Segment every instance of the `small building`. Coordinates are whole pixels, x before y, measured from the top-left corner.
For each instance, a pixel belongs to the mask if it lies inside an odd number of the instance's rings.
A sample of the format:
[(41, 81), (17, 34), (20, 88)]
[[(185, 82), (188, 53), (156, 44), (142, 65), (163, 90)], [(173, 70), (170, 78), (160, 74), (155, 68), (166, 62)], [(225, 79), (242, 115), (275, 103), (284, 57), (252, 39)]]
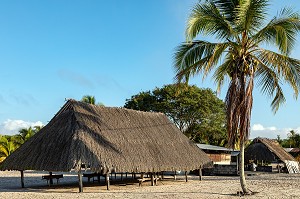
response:
[(286, 168), (285, 170), (289, 173), (299, 173), (299, 167), (298, 163), (294, 158), (294, 157), (285, 151), (283, 147), (281, 147), (279, 143), (275, 140), (270, 139), (266, 138), (261, 138), (259, 137), (254, 139), (250, 145), (245, 149), (245, 164), (248, 163), (255, 163), (257, 166), (256, 170), (259, 171), (265, 171), (272, 172), (275, 168), (280, 172), (281, 172), (281, 168)]
[(210, 175), (237, 175), (238, 173), (238, 161), (239, 151), (238, 151), (224, 147), (217, 146), (205, 144), (196, 144), (200, 149), (204, 151), (213, 162), (214, 166), (214, 167), (210, 169), (211, 168), (204, 169), (204, 173)]
[(235, 157), (239, 154), (237, 152), (232, 149), (231, 149), (224, 147), (217, 146), (205, 144), (196, 144), (200, 149), (204, 151), (213, 162), (215, 164), (223, 164), (228, 165), (232, 164), (236, 165), (236, 161), (237, 162), (234, 157)]

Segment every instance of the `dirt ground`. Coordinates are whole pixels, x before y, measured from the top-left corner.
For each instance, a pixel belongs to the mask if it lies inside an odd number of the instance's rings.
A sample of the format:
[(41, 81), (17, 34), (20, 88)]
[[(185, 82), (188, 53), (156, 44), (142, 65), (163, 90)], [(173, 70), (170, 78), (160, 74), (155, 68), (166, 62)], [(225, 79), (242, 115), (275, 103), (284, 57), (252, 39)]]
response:
[[(203, 180), (199, 181), (199, 176), (188, 176), (188, 182), (185, 182), (185, 176), (177, 176), (177, 180), (174, 180), (172, 176), (168, 176), (166, 179), (158, 181), (157, 186), (150, 186), (150, 182), (145, 182), (141, 188), (136, 180), (132, 180), (130, 174), (125, 182), (115, 181), (113, 175), (109, 192), (107, 191), (103, 178), (100, 183), (96, 182), (92, 182), (88, 183), (86, 178), (84, 178), (84, 193), (78, 193), (78, 181), (76, 173), (63, 173), (64, 177), (58, 184), (54, 181), (54, 185), (49, 187), (46, 181), (42, 179), (42, 175), (48, 174), (46, 172), (24, 171), (25, 181), (25, 188), (21, 188), (20, 172), (16, 171), (0, 171), (0, 197), (1, 199), (40, 198), (64, 198), (68, 199), (83, 198), (134, 198), (153, 199), (162, 198), (166, 199), (187, 198), (240, 198), (236, 193), (241, 190), (238, 176), (203, 176)], [(268, 173), (270, 174), (256, 172), (254, 175), (247, 176), (247, 181), (249, 189), (257, 193), (250, 196), (242, 196), (241, 198), (300, 198), (300, 174), (288, 174)]]

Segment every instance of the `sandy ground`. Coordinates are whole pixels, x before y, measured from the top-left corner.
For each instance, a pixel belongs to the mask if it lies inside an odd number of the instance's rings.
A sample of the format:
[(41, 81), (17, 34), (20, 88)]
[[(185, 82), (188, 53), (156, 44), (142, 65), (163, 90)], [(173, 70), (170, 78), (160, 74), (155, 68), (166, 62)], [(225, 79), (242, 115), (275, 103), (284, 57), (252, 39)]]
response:
[[(179, 198), (239, 198), (236, 191), (240, 191), (239, 176), (204, 176), (201, 182), (197, 176), (189, 176), (188, 182), (185, 182), (184, 176), (178, 176), (175, 182), (171, 176), (164, 180), (158, 182), (157, 186), (150, 186), (150, 182), (145, 182), (141, 188), (136, 181), (129, 180), (117, 183), (113, 181), (109, 191), (107, 191), (103, 178), (101, 184), (90, 182), (89, 184), (84, 178), (84, 193), (78, 193), (77, 178), (76, 173), (64, 173), (64, 178), (60, 180), (58, 185), (54, 179), (54, 185), (49, 187), (46, 182), (41, 176), (46, 174), (46, 172), (25, 171), (25, 188), (21, 189), (20, 176), (20, 172), (14, 171), (0, 171), (0, 198), (2, 199), (39, 198), (68, 198), (72, 199), (79, 198), (139, 198), (147, 199), (160, 198), (172, 199)], [(255, 173), (255, 175), (247, 176), (247, 182), (249, 187), (252, 191), (259, 192), (254, 195), (241, 197), (242, 198), (300, 198), (300, 174), (275, 174)], [(114, 176), (111, 178), (114, 180)]]

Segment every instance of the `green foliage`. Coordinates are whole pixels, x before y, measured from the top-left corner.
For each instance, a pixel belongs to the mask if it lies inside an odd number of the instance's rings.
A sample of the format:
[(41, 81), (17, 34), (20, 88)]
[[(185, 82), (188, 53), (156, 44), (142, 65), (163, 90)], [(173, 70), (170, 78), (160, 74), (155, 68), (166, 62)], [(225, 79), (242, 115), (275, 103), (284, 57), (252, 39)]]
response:
[(19, 134), (13, 135), (12, 136), (8, 135), (0, 135), (0, 163), (5, 160), (6, 156), (7, 157), (14, 151), (28, 140), (42, 128), (41, 126), (35, 126), (34, 128), (30, 127), (28, 129), (24, 128), (19, 131)]
[(95, 105), (99, 106), (103, 106), (105, 105), (101, 102), (100, 102), (96, 104), (96, 98), (94, 96), (88, 95), (86, 95), (82, 97), (81, 102), (85, 102), (86, 103)]
[[(148, 111), (161, 112), (167, 115), (185, 135), (196, 142), (219, 145), (223, 146), (226, 142), (225, 113), (225, 107), (224, 102), (216, 97), (215, 93), (208, 89), (201, 89), (196, 86), (191, 86), (183, 84), (170, 84), (160, 88), (156, 88), (151, 92), (149, 91), (140, 93), (131, 97), (131, 99), (127, 99), (124, 107), (137, 110)], [(178, 90), (180, 86), (182, 89)]]
[(14, 142), (9, 138), (11, 137), (5, 136), (1, 136), (0, 139), (0, 163), (6, 159), (6, 157), (8, 157), (15, 149), (16, 148)]
[(19, 134), (13, 136), (12, 139), (15, 143), (17, 147), (18, 147), (23, 144), (35, 134), (43, 127), (37, 126), (33, 128), (32, 127), (26, 128), (28, 129), (24, 128), (20, 130), (19, 129)]
[(86, 95), (82, 97), (81, 101), (87, 103), (95, 105), (96, 100), (94, 96), (88, 95)]
[[(287, 138), (288, 139), (279, 139), (279, 144), (282, 144), (280, 145), (286, 148), (300, 148), (300, 134), (295, 132), (296, 131), (292, 130), (288, 133)], [(277, 140), (278, 142), (278, 139)]]

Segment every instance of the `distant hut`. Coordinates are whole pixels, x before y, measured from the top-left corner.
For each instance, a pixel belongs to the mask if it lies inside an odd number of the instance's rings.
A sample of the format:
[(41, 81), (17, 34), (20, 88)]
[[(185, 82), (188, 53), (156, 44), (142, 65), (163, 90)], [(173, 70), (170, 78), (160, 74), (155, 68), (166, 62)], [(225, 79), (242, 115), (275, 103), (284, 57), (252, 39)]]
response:
[(284, 148), (284, 150), (290, 154), (299, 162), (300, 160), (300, 148)]
[(285, 151), (280, 145), (277, 141), (271, 139), (263, 138), (259, 138), (259, 137), (254, 139), (250, 145), (245, 149), (245, 161), (249, 163), (249, 162), (262, 163), (270, 163), (277, 164), (278, 168), (280, 164), (284, 164), (286, 167), (289, 173), (299, 173), (299, 167), (298, 163), (294, 158), (294, 157)]
[(201, 168), (211, 162), (207, 155), (194, 144), (162, 113), (144, 112), (121, 108), (98, 106), (72, 100), (68, 100), (55, 116), (51, 120), (48, 124), (7, 158), (1, 166), (1, 170), (20, 170), (23, 177), (23, 170), (68, 171), (74, 170), (78, 172), (79, 182), (79, 191), (82, 191), (82, 180), (81, 167), (84, 163), (93, 171), (107, 175), (112, 172), (118, 172), (151, 173), (163, 171), (171, 171), (180, 170), (187, 171)]

